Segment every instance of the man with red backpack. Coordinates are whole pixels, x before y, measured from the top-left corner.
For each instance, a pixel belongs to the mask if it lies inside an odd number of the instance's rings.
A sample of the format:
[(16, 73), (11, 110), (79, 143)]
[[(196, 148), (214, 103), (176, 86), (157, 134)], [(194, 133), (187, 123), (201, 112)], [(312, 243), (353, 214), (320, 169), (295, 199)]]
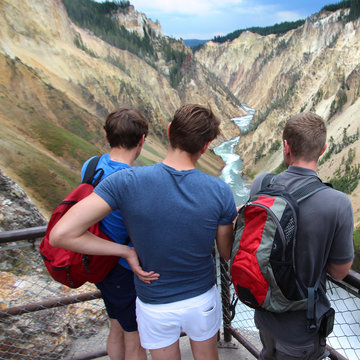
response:
[[(255, 323), (259, 330), (263, 347), (259, 359), (266, 360), (283, 360), (287, 359), (318, 360), (327, 357), (326, 344), (326, 337), (332, 328), (334, 313), (326, 296), (326, 273), (330, 274), (335, 280), (342, 280), (348, 273), (354, 257), (353, 242), (353, 215), (351, 202), (347, 196), (329, 186), (302, 201), (299, 206), (295, 254), (296, 272), (300, 282), (307, 288), (313, 287), (320, 278), (315, 304), (315, 325), (310, 327), (307, 318), (307, 310), (302, 310), (279, 312), (272, 312), (264, 310), (255, 310)], [(274, 177), (273, 184), (282, 187), (290, 192), (299, 188), (305, 183), (317, 178), (317, 161), (326, 149), (326, 127), (322, 118), (312, 113), (301, 113), (290, 118), (287, 122), (283, 131), (283, 155), (287, 170)], [(262, 182), (266, 174), (261, 174), (254, 181), (251, 188), (250, 197), (260, 190)]]

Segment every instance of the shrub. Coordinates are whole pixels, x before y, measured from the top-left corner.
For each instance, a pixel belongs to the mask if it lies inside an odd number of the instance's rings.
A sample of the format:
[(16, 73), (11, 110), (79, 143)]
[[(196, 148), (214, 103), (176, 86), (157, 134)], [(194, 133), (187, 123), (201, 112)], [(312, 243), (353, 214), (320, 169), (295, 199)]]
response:
[(349, 149), (347, 160), (343, 159), (342, 163), (345, 167), (344, 171), (341, 169), (342, 165), (335, 173), (335, 176), (329, 180), (334, 188), (347, 194), (351, 194), (355, 190), (358, 185), (360, 177), (360, 164), (351, 165), (355, 157), (355, 149)]

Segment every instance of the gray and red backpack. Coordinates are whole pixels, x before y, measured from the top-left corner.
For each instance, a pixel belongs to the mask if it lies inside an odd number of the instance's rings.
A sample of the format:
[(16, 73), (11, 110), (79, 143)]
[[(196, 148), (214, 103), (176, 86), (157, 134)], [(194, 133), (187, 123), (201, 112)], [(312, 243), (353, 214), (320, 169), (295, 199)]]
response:
[[(316, 299), (316, 292), (319, 285), (320, 279), (310, 287), (305, 287), (301, 282), (297, 274), (295, 258), (297, 223), (299, 211), (299, 203), (319, 191), (328, 188), (319, 178), (315, 177), (300, 187), (288, 193), (283, 185), (276, 183), (276, 176), (272, 174), (266, 174), (259, 189), (239, 211), (234, 230), (234, 242), (231, 257), (231, 277), (237, 297), (240, 301), (252, 308), (265, 310), (278, 313), (287, 311), (302, 310), (307, 310), (307, 316), (311, 329), (314, 325), (314, 310)], [(233, 312), (237, 301), (232, 306)]]

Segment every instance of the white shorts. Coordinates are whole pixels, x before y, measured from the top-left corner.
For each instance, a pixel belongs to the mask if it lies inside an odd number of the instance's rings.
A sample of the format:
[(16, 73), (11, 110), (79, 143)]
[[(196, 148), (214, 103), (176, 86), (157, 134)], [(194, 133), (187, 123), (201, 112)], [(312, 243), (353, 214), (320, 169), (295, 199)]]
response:
[(179, 339), (181, 332), (184, 332), (191, 339), (195, 341), (204, 341), (214, 336), (219, 330), (221, 323), (221, 301), (220, 296), (215, 285), (205, 293), (189, 299), (165, 304), (151, 304), (143, 303), (138, 297), (136, 300), (136, 312), (141, 345), (146, 349), (158, 349), (169, 346), (174, 343)]

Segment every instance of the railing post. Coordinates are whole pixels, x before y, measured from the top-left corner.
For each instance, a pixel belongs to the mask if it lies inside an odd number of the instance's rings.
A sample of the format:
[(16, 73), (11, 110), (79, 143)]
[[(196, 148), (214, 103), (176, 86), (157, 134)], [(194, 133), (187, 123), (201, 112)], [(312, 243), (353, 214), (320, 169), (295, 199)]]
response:
[(222, 308), (223, 313), (224, 335), (224, 342), (230, 342), (232, 338), (230, 331), (229, 333), (229, 328), (231, 325), (230, 301), (230, 286), (229, 265), (225, 260), (220, 257), (221, 290)]

